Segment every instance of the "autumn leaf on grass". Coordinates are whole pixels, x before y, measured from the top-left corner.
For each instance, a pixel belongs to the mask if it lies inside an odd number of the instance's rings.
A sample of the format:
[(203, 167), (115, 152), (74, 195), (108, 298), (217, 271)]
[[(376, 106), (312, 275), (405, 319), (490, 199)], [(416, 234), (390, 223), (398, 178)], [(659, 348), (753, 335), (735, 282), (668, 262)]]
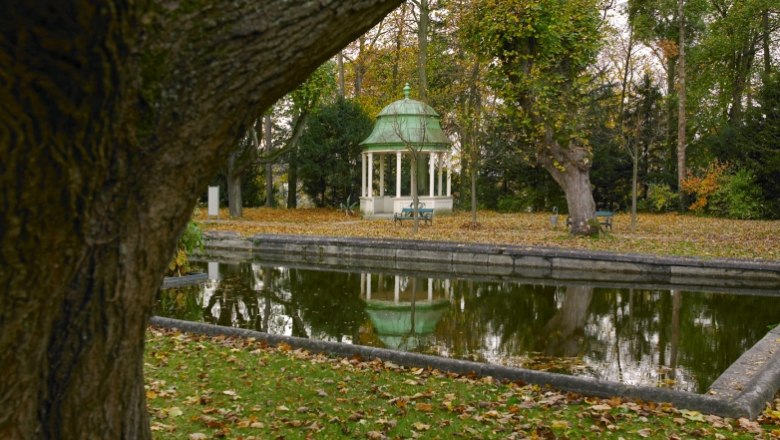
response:
[(562, 420), (556, 420), (551, 423), (551, 428), (556, 429), (560, 429), (562, 430), (569, 429), (570, 425), (568, 421)]
[(426, 431), (430, 429), (430, 425), (422, 423), (423, 422), (415, 422), (412, 426), (414, 430), (419, 431)]
[(702, 422), (706, 421), (705, 420), (704, 416), (700, 412), (696, 411), (681, 409), (683, 410), (680, 410), (681, 415), (686, 419), (693, 421)]
[(431, 405), (432, 404), (419, 402), (415, 404), (415, 409), (418, 411), (424, 412), (428, 413), (433, 411), (433, 406)]
[(645, 429), (641, 429), (636, 432), (639, 436), (643, 438), (647, 438), (651, 436), (652, 434), (652, 430), (649, 428), (643, 428)]

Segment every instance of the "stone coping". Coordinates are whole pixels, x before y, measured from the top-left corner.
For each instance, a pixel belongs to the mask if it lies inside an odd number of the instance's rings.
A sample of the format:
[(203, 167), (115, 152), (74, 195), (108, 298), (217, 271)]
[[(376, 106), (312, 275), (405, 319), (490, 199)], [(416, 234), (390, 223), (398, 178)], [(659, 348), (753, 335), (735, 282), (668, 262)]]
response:
[(208, 279), (208, 273), (195, 273), (193, 274), (189, 274), (177, 277), (164, 277), (162, 287), (163, 289), (168, 288), (174, 288), (185, 287), (205, 283)]
[[(513, 275), (522, 277), (563, 278), (571, 277), (570, 272), (589, 273), (592, 279), (612, 279), (628, 274), (631, 281), (688, 285), (731, 286), (750, 285), (780, 292), (780, 262), (758, 260), (712, 259), (634, 254), (538, 247), (391, 239), (380, 239), (261, 234), (246, 238), (232, 232), (206, 232), (205, 236), (206, 252), (228, 251), (268, 257), (299, 255), (303, 261), (316, 263), (336, 259), (348, 261), (358, 260), (364, 265), (403, 269), (412, 267), (424, 270), (460, 273), (483, 273), (493, 275)], [(381, 264), (372, 265), (371, 260)]]
[[(349, 357), (358, 355), (365, 359), (378, 359), (407, 367), (430, 368), (461, 374), (474, 374), (482, 377), (489, 376), (500, 380), (550, 386), (558, 390), (573, 392), (589, 396), (605, 397), (619, 396), (627, 398), (664, 403), (670, 403), (676, 407), (734, 418), (745, 417), (754, 418), (759, 415), (766, 402), (771, 400), (780, 385), (780, 372), (776, 367), (780, 356), (777, 349), (767, 356), (763, 365), (752, 370), (734, 371), (735, 375), (752, 373), (744, 382), (742, 390), (727, 393), (701, 394), (652, 387), (628, 385), (610, 381), (489, 364), (371, 347), (269, 334), (251, 330), (178, 320), (154, 316), (149, 322), (154, 326), (176, 329), (186, 332), (214, 336), (220, 335), (255, 339), (273, 345), (283, 343), (315, 353), (325, 353), (336, 356)], [(780, 330), (775, 329), (765, 339), (777, 340), (780, 335)]]

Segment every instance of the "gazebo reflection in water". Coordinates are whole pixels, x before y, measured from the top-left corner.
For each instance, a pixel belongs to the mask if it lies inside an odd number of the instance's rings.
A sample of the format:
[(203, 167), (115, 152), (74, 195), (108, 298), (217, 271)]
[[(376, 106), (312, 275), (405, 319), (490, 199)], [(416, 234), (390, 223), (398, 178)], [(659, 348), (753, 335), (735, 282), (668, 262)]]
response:
[(366, 302), (366, 310), (377, 336), (388, 349), (411, 351), (432, 343), (434, 330), (453, 298), (453, 288), (449, 280), (436, 279), (403, 275), (396, 275), (361, 273), (361, 298)]

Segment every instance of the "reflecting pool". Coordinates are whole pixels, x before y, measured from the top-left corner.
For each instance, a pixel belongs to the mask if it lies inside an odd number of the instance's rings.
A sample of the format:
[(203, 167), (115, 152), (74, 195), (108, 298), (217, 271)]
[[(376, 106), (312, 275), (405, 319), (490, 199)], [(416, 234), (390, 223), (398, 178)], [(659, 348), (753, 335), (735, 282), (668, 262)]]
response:
[(534, 282), (476, 280), (449, 275), (439, 278), (394, 273), (317, 270), (269, 266), (250, 263), (219, 264), (219, 274), (203, 286), (160, 291), (155, 313), (161, 316), (246, 328), (271, 333), (373, 346), (596, 378), (632, 384), (657, 386), (701, 393), (744, 352), (765, 335), (769, 326), (780, 323), (780, 302), (776, 296), (751, 295), (642, 288), (634, 289)]

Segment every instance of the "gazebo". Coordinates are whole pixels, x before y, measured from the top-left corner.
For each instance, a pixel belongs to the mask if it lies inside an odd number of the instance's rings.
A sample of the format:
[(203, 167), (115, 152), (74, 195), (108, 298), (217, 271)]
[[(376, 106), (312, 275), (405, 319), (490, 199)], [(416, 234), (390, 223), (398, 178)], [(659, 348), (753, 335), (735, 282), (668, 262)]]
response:
[[(379, 113), (372, 133), (362, 142), (361, 167), (362, 184), (361, 188), (360, 209), (364, 215), (400, 213), (403, 207), (409, 207), (412, 202), (411, 187), (411, 164), (404, 175), (402, 171), (403, 158), (416, 154), (418, 161), (417, 184), (419, 201), (427, 208), (432, 208), (436, 212), (451, 211), (453, 206), (451, 191), (451, 162), (449, 153), (451, 142), (441, 129), (438, 115), (432, 107), (420, 101), (409, 99), (410, 87), (408, 82), (404, 88), (405, 99), (392, 102)], [(395, 156), (395, 196), (390, 195), (386, 187), (386, 159)], [(409, 189), (402, 194), (402, 183), (404, 178), (409, 179)], [(446, 192), (443, 178), (443, 171), (446, 166), (447, 171), (446, 182)], [(378, 183), (375, 175), (378, 161)]]
[(413, 350), (422, 345), (431, 345), (435, 339), (434, 333), (436, 326), (450, 305), (452, 298), (452, 286), (449, 280), (437, 280), (411, 276), (363, 273), (361, 277), (361, 298), (366, 302), (366, 311), (377, 335), (387, 349)]

